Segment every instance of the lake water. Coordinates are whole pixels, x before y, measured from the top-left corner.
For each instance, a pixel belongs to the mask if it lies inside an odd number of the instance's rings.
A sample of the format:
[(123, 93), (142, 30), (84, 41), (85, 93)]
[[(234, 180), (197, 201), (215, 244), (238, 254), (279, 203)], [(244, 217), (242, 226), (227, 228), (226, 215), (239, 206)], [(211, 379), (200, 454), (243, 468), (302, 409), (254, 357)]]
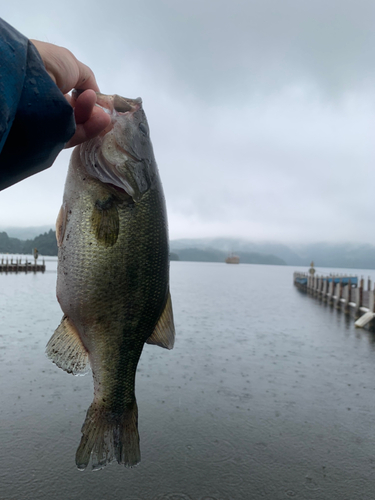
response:
[[(175, 349), (170, 351), (146, 344), (138, 368), (136, 386), (139, 415), (142, 461), (136, 468), (127, 469), (115, 463), (100, 471), (78, 471), (75, 466), (75, 453), (81, 437), (80, 430), (93, 395), (91, 374), (76, 378), (58, 368), (44, 356), (45, 345), (63, 316), (55, 298), (56, 260), (50, 259), (45, 274), (0, 275), (0, 500), (94, 500), (232, 500), (243, 499), (370, 500), (375, 496), (375, 335), (366, 330), (360, 330), (341, 313), (298, 291), (292, 284), (293, 267), (171, 262), (171, 287), (177, 333)], [(356, 275), (374, 275), (374, 271), (357, 271)]]

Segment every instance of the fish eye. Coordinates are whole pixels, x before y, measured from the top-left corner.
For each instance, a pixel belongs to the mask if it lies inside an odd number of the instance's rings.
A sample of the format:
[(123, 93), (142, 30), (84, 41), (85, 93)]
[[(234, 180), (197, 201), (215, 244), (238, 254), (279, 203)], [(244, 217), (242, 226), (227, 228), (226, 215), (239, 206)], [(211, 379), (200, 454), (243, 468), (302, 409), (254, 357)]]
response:
[(146, 126), (145, 127), (144, 123), (140, 122), (139, 124), (139, 128), (140, 130), (143, 134), (143, 135), (147, 136), (148, 134), (148, 132)]

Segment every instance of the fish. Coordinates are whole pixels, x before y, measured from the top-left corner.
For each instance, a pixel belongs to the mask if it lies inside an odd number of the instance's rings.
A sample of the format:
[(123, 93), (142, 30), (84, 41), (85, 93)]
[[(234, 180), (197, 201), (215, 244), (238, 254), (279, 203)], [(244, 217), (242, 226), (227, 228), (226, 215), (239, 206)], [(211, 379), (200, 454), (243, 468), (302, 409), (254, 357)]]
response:
[(76, 146), (71, 156), (61, 208), (56, 223), (56, 235), (58, 247), (58, 267), (56, 293), (64, 317), (47, 344), (46, 354), (58, 367), (74, 375), (86, 374), (91, 366), (94, 388), (94, 398), (82, 427), (82, 437), (76, 453), (76, 466), (84, 471), (90, 463), (93, 470), (97, 470), (114, 461), (129, 467), (137, 465), (141, 460), (138, 429), (138, 412), (135, 394), (135, 379), (137, 366), (145, 343), (172, 350), (175, 339), (175, 331), (169, 281), (169, 245), (166, 208), (162, 186), (152, 147), (149, 128), (141, 99), (130, 99), (115, 95), (97, 94), (97, 102), (111, 117), (111, 123), (100, 136)]

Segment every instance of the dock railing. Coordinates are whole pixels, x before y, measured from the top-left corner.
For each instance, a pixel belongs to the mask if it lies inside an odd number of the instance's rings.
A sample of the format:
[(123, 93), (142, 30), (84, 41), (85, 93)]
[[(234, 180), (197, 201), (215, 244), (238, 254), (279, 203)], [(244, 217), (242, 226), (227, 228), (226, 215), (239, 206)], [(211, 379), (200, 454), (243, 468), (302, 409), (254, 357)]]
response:
[(44, 257), (42, 263), (43, 264), (37, 264), (35, 258), (34, 263), (29, 261), (27, 257), (24, 258), (25, 262), (22, 262), (22, 257), (18, 258), (10, 258), (10, 260), (8, 256), (1, 258), (0, 269), (0, 273), (13, 273), (26, 272), (24, 273), (32, 272), (37, 273), (35, 272), (40, 272), (44, 273), (46, 268)]
[(363, 277), (351, 276), (342, 274), (338, 275), (320, 276), (315, 274), (295, 272), (293, 276), (294, 285), (301, 290), (313, 296), (355, 318), (355, 325), (361, 327), (375, 322), (375, 287), (373, 290), (370, 278), (368, 278), (366, 285)]

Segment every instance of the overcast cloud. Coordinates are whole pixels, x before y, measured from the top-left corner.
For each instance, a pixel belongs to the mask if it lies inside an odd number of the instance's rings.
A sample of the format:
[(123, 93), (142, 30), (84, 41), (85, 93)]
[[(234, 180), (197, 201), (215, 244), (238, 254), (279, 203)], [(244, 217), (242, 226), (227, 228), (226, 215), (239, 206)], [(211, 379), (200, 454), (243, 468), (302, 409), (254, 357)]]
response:
[[(154, 0), (91, 2), (70, 1), (59, 3), (20, 0), (3, 6), (1, 16), (26, 36), (65, 46), (94, 70), (102, 92), (143, 98), (167, 201), (171, 237), (236, 236), (253, 240), (304, 241), (357, 241), (375, 244), (373, 217), (375, 206), (374, 188), (375, 82), (375, 2), (339, 0), (230, 0)], [(53, 224), (59, 209), (70, 152), (63, 151), (52, 168), (0, 193), (0, 226)]]

